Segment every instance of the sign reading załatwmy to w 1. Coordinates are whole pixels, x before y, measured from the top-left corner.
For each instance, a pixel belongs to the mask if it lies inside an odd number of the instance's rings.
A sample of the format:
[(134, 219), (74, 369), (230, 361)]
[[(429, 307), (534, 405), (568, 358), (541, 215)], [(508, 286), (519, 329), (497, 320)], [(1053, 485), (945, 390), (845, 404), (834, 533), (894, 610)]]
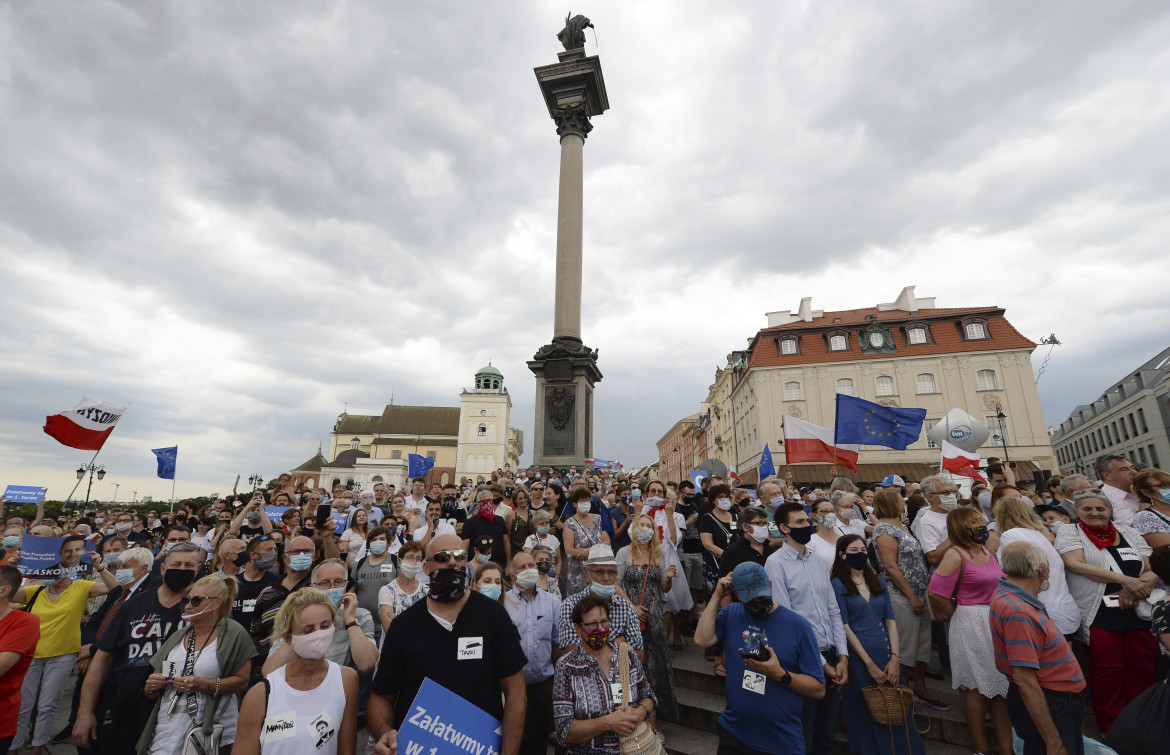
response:
[(502, 723), (481, 709), (428, 678), (423, 682), (397, 735), (398, 751), (400, 755), (500, 755)]
[(34, 486), (28, 486), (8, 485), (4, 491), (2, 500), (13, 503), (39, 503), (44, 500), (47, 492), (47, 488)]

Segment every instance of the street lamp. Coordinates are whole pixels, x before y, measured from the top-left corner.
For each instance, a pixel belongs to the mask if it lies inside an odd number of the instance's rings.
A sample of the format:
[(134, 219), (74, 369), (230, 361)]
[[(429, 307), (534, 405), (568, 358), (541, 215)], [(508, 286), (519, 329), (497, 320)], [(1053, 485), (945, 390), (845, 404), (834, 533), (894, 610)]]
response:
[(87, 485), (87, 489), (85, 505), (89, 503), (93, 480), (95, 472), (99, 481), (103, 480), (106, 474), (103, 466), (95, 466), (92, 462), (88, 465), (82, 465), (76, 471), (76, 476), (79, 481), (83, 479), (88, 471), (89, 475), (89, 481)]
[(1000, 438), (1004, 453), (1004, 462), (1009, 463), (1008, 451), (1004, 421), (1007, 417), (1002, 410), (1001, 404), (997, 403), (995, 407), (997, 413), (996, 416), (999, 428)]
[(255, 473), (248, 478), (248, 481), (254, 491), (262, 485), (263, 479), (259, 473)]
[(113, 500), (113, 503), (116, 504), (117, 502), (118, 491), (120, 487), (120, 483), (111, 483), (115, 485), (115, 492)]

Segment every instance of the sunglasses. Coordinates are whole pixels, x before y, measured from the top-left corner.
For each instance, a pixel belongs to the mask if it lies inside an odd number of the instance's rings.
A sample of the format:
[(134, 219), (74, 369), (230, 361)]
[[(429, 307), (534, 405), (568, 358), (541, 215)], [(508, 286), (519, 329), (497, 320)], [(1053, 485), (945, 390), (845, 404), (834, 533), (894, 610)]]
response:
[(465, 549), (450, 551), (440, 551), (435, 553), (429, 560), (441, 565), (445, 565), (452, 560), (466, 562), (468, 557), (468, 551)]
[(210, 600), (217, 599), (217, 596), (184, 596), (180, 601), (184, 606), (189, 605), (195, 608), (199, 608), (205, 600)]

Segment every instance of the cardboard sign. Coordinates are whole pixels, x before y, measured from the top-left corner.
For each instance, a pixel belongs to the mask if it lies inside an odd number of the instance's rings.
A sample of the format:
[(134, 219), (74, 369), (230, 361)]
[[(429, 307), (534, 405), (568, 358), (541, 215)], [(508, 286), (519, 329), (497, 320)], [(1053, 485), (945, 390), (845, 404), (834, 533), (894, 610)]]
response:
[(87, 540), (83, 554), (78, 562), (71, 564), (64, 564), (61, 552), (65, 537), (45, 537), (26, 535), (22, 538), (20, 547), (18, 569), (23, 576), (35, 578), (59, 578), (67, 572), (75, 579), (92, 574), (93, 567), (91, 558), (97, 538)]
[(3, 494), (3, 500), (14, 503), (40, 503), (45, 499), (47, 492), (47, 488), (32, 486), (26, 486), (8, 485)]
[(398, 733), (398, 751), (400, 755), (442, 755), (458, 753), (462, 755), (499, 755), (501, 744), (502, 722), (428, 678), (422, 684)]

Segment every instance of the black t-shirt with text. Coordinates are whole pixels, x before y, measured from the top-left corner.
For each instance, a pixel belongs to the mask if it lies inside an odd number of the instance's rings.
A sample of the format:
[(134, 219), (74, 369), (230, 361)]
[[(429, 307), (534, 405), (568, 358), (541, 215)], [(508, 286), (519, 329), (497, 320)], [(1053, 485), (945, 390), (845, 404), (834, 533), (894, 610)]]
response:
[(180, 602), (169, 608), (162, 605), (158, 598), (157, 589), (140, 589), (120, 607), (111, 627), (98, 641), (98, 649), (114, 655), (103, 693), (120, 697), (139, 692), (152, 670), (149, 664), (153, 655), (171, 634), (186, 624), (181, 618), (182, 610)]
[(527, 662), (517, 630), (502, 604), (471, 591), (451, 630), (444, 629), (429, 612), (427, 599), (421, 600), (397, 616), (388, 629), (371, 691), (384, 695), (397, 695), (395, 710), (395, 728), (400, 728), (424, 679), (429, 678), (498, 719), (504, 717), (499, 680), (521, 671)]
[(255, 581), (250, 581), (244, 578), (243, 569), (236, 576), (238, 587), (238, 592), (232, 608), (231, 617), (245, 629), (250, 631), (252, 619), (258, 597), (264, 589), (277, 581), (277, 576), (266, 571), (262, 574), (261, 578)]

